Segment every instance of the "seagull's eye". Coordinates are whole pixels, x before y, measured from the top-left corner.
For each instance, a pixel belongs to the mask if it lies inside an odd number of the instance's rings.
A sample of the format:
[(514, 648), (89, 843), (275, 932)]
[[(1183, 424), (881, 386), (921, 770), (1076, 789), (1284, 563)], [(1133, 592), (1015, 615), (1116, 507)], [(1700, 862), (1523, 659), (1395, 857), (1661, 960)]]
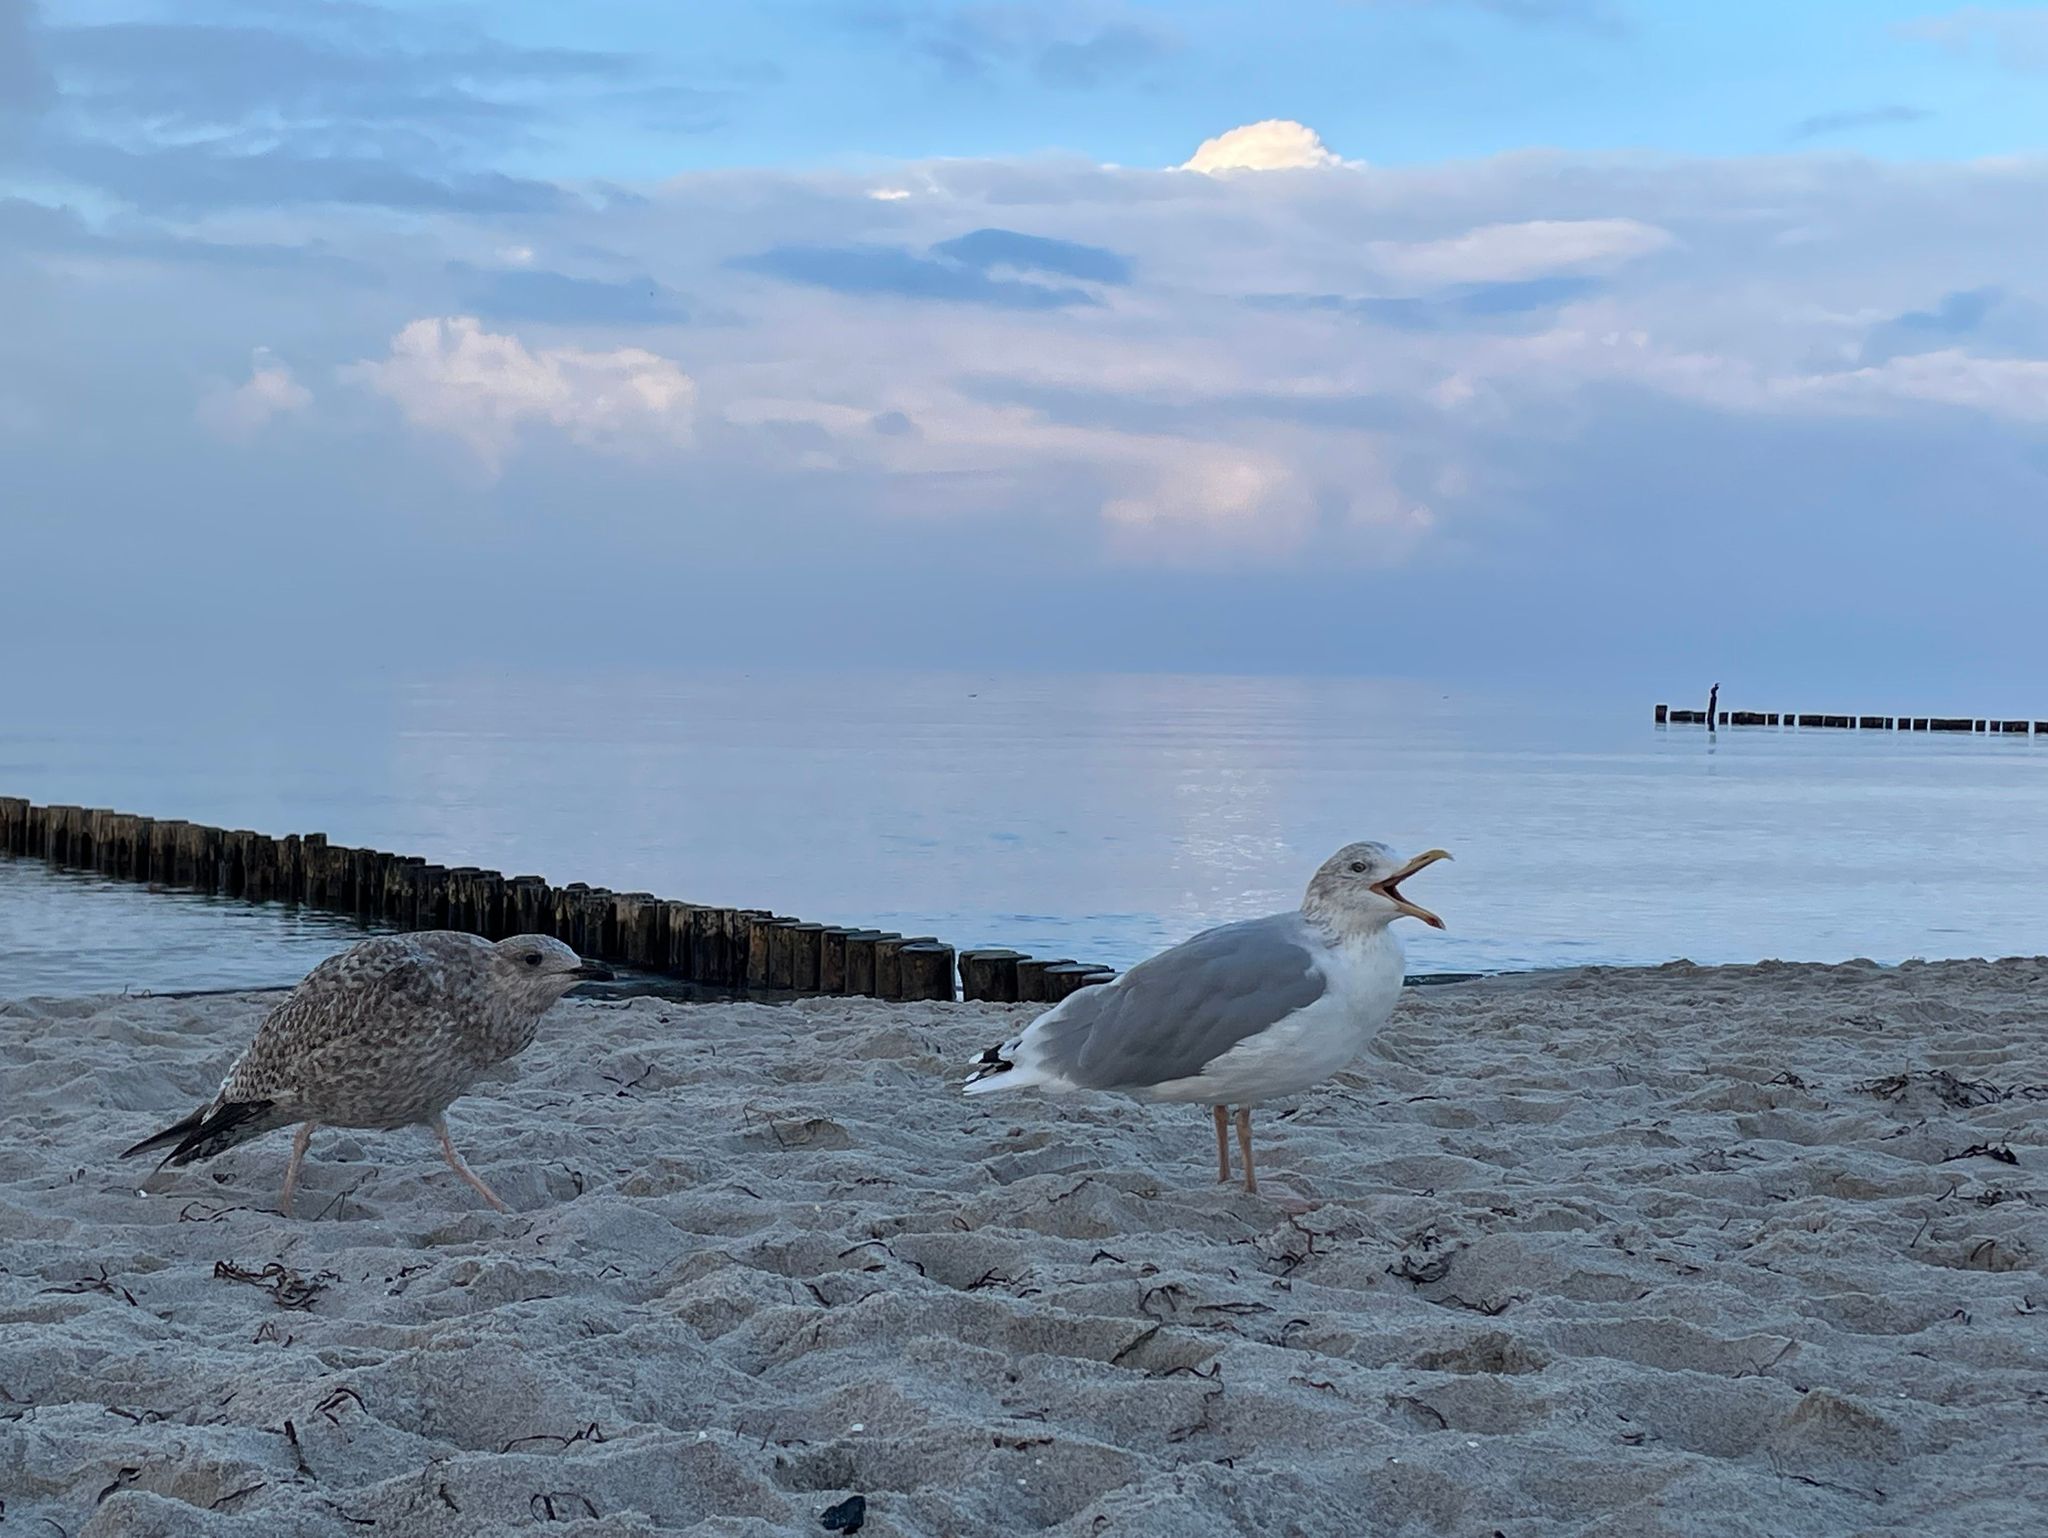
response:
[(526, 964), (530, 967), (538, 967), (542, 961), (542, 956), (538, 953), (528, 953), (524, 959)]
[(1352, 873), (1359, 874), (1365, 873), (1368, 868), (1366, 863), (1362, 861), (1355, 861), (1350, 864), (1350, 869)]

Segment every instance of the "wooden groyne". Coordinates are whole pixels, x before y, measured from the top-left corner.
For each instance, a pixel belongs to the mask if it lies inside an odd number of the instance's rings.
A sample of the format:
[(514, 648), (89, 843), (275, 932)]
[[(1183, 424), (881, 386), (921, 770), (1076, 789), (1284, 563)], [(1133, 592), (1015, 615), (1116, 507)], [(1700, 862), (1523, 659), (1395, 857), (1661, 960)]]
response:
[(2005, 735), (2048, 736), (2048, 720), (2006, 719), (1969, 717), (1928, 717), (1777, 712), (1718, 711), (1718, 722), (1711, 722), (1707, 711), (1672, 708), (1662, 703), (1653, 707), (1656, 725), (1710, 725), (1744, 727), (1775, 727), (1896, 731), (1921, 731)]
[(958, 996), (970, 1000), (1050, 1003), (1115, 975), (1110, 968), (995, 949), (961, 951), (932, 937), (806, 922), (762, 910), (701, 905), (573, 883), (556, 887), (540, 877), (430, 863), (422, 858), (330, 844), (325, 834), (269, 835), (79, 806), (39, 806), (19, 798), (0, 797), (0, 852), (97, 872), (103, 876), (260, 902), (295, 904), (401, 930), (453, 929), (495, 940), (523, 932), (554, 935), (588, 958), (726, 991), (860, 995), (893, 1000), (950, 1000)]

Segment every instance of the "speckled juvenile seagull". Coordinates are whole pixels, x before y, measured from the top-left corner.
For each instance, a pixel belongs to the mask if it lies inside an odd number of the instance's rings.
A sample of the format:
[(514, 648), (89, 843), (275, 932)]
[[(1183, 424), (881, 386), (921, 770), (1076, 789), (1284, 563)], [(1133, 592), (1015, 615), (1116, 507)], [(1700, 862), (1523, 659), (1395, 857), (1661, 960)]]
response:
[(290, 1216), (294, 1186), (312, 1134), (319, 1125), (384, 1130), (422, 1124), (433, 1128), (449, 1166), (501, 1213), (507, 1207), (457, 1154), (442, 1113), (485, 1072), (531, 1045), (543, 1013), (579, 982), (613, 975), (550, 936), (522, 935), (495, 943), (460, 932), (434, 931), (372, 938), (322, 962), (268, 1016), (213, 1098), (187, 1117), (124, 1151), (123, 1157), (174, 1144), (160, 1165), (189, 1165), (283, 1126), (298, 1125), (282, 1189), (281, 1210)]
[(1389, 1018), (1403, 983), (1404, 954), (1389, 925), (1406, 914), (1441, 930), (1442, 920), (1402, 897), (1398, 883), (1448, 854), (1434, 848), (1403, 863), (1383, 843), (1348, 844), (1316, 870), (1299, 910), (1214, 927), (1138, 964), (1110, 983), (1084, 988), (1030, 1023), (1020, 1036), (983, 1053), (964, 1088), (973, 1095), (1027, 1087), (1113, 1091), (1143, 1100), (1195, 1103), (1213, 1108), (1220, 1183), (1231, 1178), (1226, 1108), (1234, 1104), (1246, 1192), (1257, 1192), (1249, 1125), (1252, 1105), (1300, 1091), (1342, 1069), (1361, 1053)]

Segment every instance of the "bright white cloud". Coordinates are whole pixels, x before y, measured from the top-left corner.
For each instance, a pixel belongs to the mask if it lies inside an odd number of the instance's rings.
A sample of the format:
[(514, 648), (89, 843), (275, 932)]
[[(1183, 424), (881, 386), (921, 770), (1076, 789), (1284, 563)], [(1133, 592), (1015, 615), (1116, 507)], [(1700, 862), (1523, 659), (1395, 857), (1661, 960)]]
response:
[(342, 371), (345, 377), (391, 398), (414, 428), (454, 436), (494, 474), (528, 428), (548, 426), (586, 447), (635, 455), (660, 447), (686, 447), (692, 442), (696, 386), (672, 360), (635, 347), (602, 352), (567, 347), (529, 350), (516, 335), (488, 333), (474, 317), (422, 318), (407, 325), (394, 339), (386, 359), (362, 361)]
[(1960, 54), (1987, 48), (1998, 60), (2020, 69), (2048, 69), (2048, 5), (1992, 6), (1969, 4), (1949, 12), (1897, 23), (1894, 30), (1900, 35), (1918, 41), (1929, 42)]
[(219, 384), (202, 396), (195, 413), (203, 426), (222, 437), (246, 442), (278, 417), (300, 414), (312, 405), (312, 393), (295, 380), (288, 366), (273, 360), (268, 349), (259, 348), (254, 351), (250, 378), (238, 386)]
[(1311, 169), (1345, 163), (1326, 147), (1316, 132), (1297, 121), (1272, 119), (1240, 126), (1204, 141), (1179, 169), (1212, 174), (1236, 171)]
[(1448, 238), (1409, 243), (1375, 242), (1368, 249), (1381, 270), (1399, 281), (1423, 284), (1507, 282), (1554, 275), (1606, 272), (1674, 244), (1672, 235), (1663, 229), (1628, 217), (1567, 220), (1546, 219), (1481, 226)]

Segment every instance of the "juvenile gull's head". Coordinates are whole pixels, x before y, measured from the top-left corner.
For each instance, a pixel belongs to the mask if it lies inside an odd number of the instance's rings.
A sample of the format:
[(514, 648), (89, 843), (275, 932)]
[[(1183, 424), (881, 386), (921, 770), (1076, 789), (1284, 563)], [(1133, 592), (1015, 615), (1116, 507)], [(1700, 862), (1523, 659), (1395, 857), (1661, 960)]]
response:
[(551, 936), (519, 935), (495, 943), (491, 948), (491, 969), (494, 982), (534, 1009), (543, 1011), (581, 981), (610, 979), (613, 973), (601, 964), (583, 961), (572, 948)]
[(1399, 883), (1430, 864), (1451, 857), (1442, 849), (1431, 849), (1404, 862), (1388, 846), (1374, 841), (1349, 844), (1325, 861), (1312, 878), (1303, 902), (1304, 912), (1342, 932), (1376, 932), (1401, 916), (1412, 916), (1440, 930), (1444, 922), (1433, 913), (1409, 901), (1399, 892)]

